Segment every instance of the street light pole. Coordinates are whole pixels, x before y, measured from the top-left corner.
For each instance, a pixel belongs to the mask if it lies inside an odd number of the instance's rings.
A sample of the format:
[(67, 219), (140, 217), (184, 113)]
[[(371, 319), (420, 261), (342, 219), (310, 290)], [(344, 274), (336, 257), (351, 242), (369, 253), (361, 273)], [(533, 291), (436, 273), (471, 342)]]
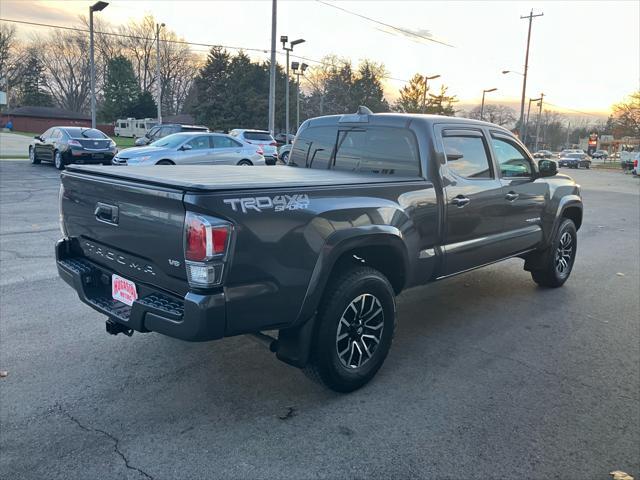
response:
[(541, 96), (539, 100), (540, 100), (538, 104), (539, 108), (539, 112), (537, 121), (536, 132), (536, 138), (535, 142), (534, 151), (537, 151), (538, 149), (539, 136), (540, 126), (541, 116), (543, 103), (544, 93), (541, 93)]
[(520, 129), (522, 129), (523, 122), (524, 118), (524, 105), (526, 93), (526, 89), (528, 69), (528, 64), (530, 44), (531, 33), (532, 23), (533, 18), (543, 16), (543, 12), (537, 15), (533, 15), (533, 10), (531, 10), (529, 15), (519, 17), (522, 19), (528, 18), (529, 20), (527, 42), (525, 60), (524, 70), (523, 77), (523, 84), (521, 98), (520, 121)]
[(436, 79), (440, 77), (440, 74), (429, 77), (425, 75), (424, 76), (424, 88), (422, 102), (422, 114), (426, 113), (426, 98), (427, 92), (428, 80)]
[(304, 74), (304, 72), (308, 66), (308, 65), (304, 63), (300, 64), (297, 62), (292, 62), (291, 64), (294, 74), (297, 78), (296, 89), (296, 133), (300, 125), (300, 98), (299, 94), (300, 80), (300, 76)]
[(285, 102), (285, 136), (286, 140), (285, 143), (288, 144), (289, 142), (290, 122), (289, 101), (289, 56), (295, 45), (300, 44), (306, 41), (303, 39), (298, 39), (290, 42), (289, 46), (287, 47), (288, 40), (288, 36), (284, 35), (280, 37), (283, 48), (286, 52), (286, 69)]
[(524, 127), (524, 135), (522, 141), (525, 145), (526, 146), (527, 145), (528, 133), (528, 128), (530, 117), (530, 112), (531, 104), (534, 102), (538, 102), (542, 100), (542, 96), (538, 98), (529, 98), (529, 102), (528, 106), (526, 119)]
[(96, 96), (95, 89), (96, 85), (95, 76), (94, 43), (93, 16), (94, 11), (100, 11), (107, 7), (109, 3), (102, 1), (97, 1), (94, 5), (90, 6), (89, 11), (90, 46), (90, 77), (91, 99), (91, 128), (96, 128)]
[(268, 107), (268, 129), (271, 135), (274, 135), (275, 123), (275, 94), (276, 82), (275, 84), (276, 76), (276, 35), (277, 13), (277, 0), (272, 0), (272, 15), (271, 38), (270, 72)]
[(480, 120), (482, 121), (483, 119), (483, 115), (485, 99), (485, 94), (488, 93), (493, 92), (497, 90), (497, 88), (493, 88), (489, 89), (483, 90), (482, 99), (480, 116), (481, 116)]
[(157, 89), (156, 88), (157, 96), (157, 121), (159, 125), (162, 124), (161, 102), (162, 94), (162, 88), (160, 72), (160, 56), (159, 37), (160, 29), (166, 25), (162, 23), (160, 24), (156, 24), (156, 67)]

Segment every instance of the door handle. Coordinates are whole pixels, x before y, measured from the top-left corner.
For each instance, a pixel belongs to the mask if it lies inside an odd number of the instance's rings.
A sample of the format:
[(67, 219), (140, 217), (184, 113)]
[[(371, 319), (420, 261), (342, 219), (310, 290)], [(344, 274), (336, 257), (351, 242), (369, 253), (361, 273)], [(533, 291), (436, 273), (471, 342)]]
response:
[(106, 204), (107, 203), (98, 202), (95, 209), (94, 214), (97, 220), (106, 223), (113, 225), (118, 225), (119, 219), (119, 210), (117, 206)]
[(464, 207), (466, 205), (470, 202), (470, 199), (466, 197), (460, 196), (456, 196), (458, 197), (454, 197), (451, 201), (452, 204), (460, 208)]
[(505, 196), (505, 198), (509, 201), (515, 201), (518, 197), (519, 199), (519, 194), (516, 193), (512, 191), (509, 191)]

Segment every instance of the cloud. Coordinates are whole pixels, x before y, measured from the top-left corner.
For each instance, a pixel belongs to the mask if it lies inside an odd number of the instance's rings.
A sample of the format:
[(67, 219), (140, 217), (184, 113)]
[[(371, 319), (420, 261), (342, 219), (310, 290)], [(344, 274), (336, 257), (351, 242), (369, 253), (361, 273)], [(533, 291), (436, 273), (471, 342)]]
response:
[(9, 19), (27, 21), (41, 23), (48, 23), (66, 25), (77, 22), (79, 15), (83, 14), (88, 15), (88, 9), (71, 11), (51, 3), (47, 2), (30, 2), (20, 1), (2, 0), (3, 6), (2, 16)]

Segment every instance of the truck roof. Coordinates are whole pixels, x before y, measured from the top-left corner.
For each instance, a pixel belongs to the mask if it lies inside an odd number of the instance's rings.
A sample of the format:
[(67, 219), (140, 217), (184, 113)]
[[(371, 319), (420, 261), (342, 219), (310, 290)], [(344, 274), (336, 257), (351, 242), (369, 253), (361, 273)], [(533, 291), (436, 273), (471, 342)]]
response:
[(332, 126), (340, 124), (361, 124), (406, 127), (409, 122), (419, 122), (426, 126), (430, 126), (438, 123), (455, 124), (470, 126), (479, 126), (488, 127), (510, 133), (506, 128), (488, 122), (460, 117), (454, 117), (439, 115), (424, 114), (390, 113), (357, 114), (331, 115), (312, 118), (307, 120), (301, 125), (300, 129), (312, 126)]
[(185, 165), (176, 167), (164, 165), (144, 166), (118, 166), (68, 165), (67, 170), (71, 173), (79, 173), (102, 177), (126, 180), (147, 184), (192, 191), (217, 191), (263, 189), (271, 188), (275, 189), (301, 187), (332, 186), (400, 182), (420, 180), (418, 177), (409, 177), (348, 172), (335, 170), (324, 170), (282, 166), (253, 166), (249, 167), (230, 165)]

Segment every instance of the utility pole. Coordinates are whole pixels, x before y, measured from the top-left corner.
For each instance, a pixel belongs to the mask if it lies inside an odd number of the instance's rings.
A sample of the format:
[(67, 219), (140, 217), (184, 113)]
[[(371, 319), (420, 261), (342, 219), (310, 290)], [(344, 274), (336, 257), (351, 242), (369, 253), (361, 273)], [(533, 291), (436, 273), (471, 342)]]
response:
[(108, 6), (108, 3), (103, 1), (99, 1), (89, 7), (89, 19), (90, 41), (90, 77), (91, 99), (91, 128), (96, 129), (96, 95), (95, 88), (96, 90), (95, 72), (94, 47), (93, 13), (96, 11), (101, 11)]
[(536, 138), (535, 142), (534, 151), (538, 150), (539, 135), (540, 129), (540, 125), (543, 102), (544, 95), (542, 92), (541, 95), (540, 100), (538, 104), (539, 108), (539, 112), (537, 121), (536, 132)]
[(159, 125), (162, 124), (161, 103), (162, 92), (162, 88), (160, 72), (160, 65), (161, 61), (160, 58), (159, 37), (160, 29), (166, 25), (162, 23), (160, 24), (156, 24), (156, 68), (157, 90), (157, 121)]
[(272, 14), (271, 37), (270, 75), (268, 107), (268, 129), (271, 135), (274, 135), (275, 125), (275, 91), (276, 69), (276, 35), (277, 13), (277, 0), (272, 0)]
[(428, 80), (436, 79), (440, 77), (440, 75), (436, 75), (428, 77), (427, 75), (424, 75), (424, 88), (422, 102), (422, 114), (426, 113), (426, 98), (428, 87)]
[(290, 67), (289, 58), (290, 52), (293, 50), (294, 46), (305, 42), (305, 39), (298, 39), (290, 42), (289, 46), (287, 46), (288, 40), (288, 36), (284, 35), (280, 37), (283, 48), (286, 52), (286, 69), (285, 92), (285, 137), (286, 139), (285, 144), (289, 143), (290, 122), (289, 95), (289, 65)]
[(526, 89), (528, 70), (528, 65), (530, 44), (532, 23), (533, 18), (543, 16), (543, 13), (535, 15), (533, 13), (533, 8), (529, 15), (519, 17), (522, 19), (529, 19), (527, 42), (525, 60), (524, 70), (523, 77), (523, 84), (521, 98), (520, 121), (520, 129), (522, 129), (524, 118), (524, 106), (526, 94)]
[(571, 123), (569, 120), (567, 127), (567, 135), (566, 139), (565, 148), (569, 148), (570, 133), (570, 129)]

